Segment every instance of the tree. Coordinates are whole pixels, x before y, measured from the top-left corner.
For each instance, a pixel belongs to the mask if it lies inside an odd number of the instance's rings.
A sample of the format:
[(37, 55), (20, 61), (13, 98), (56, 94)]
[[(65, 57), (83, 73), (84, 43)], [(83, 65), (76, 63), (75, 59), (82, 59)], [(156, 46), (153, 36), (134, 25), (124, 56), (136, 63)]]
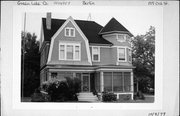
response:
[(143, 92), (148, 92), (148, 88), (154, 88), (154, 78), (155, 60), (155, 29), (152, 25), (149, 29), (149, 31), (144, 35), (139, 35), (135, 37), (132, 41), (132, 47), (133, 49), (132, 54), (133, 60), (133, 64), (136, 68), (134, 69), (134, 73), (135, 81), (138, 83), (139, 87), (138, 89), (142, 91)]
[(40, 81), (39, 75), (40, 67), (40, 62), (39, 45), (39, 41), (36, 40), (37, 36), (36, 37), (35, 33), (32, 34), (28, 32), (22, 32), (21, 35), (21, 80), (22, 80), (21, 82), (22, 86), (21, 86), (23, 90), (21, 90), (23, 94), (23, 96), (30, 96), (39, 85)]

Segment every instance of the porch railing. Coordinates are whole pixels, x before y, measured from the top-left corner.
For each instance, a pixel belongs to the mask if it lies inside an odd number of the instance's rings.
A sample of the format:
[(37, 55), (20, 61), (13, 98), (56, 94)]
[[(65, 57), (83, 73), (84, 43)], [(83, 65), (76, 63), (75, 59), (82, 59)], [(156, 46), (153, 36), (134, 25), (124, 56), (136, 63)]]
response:
[(127, 86), (118, 86), (110, 87), (112, 86), (107, 87), (109, 86), (104, 87), (104, 91), (111, 92), (133, 92), (133, 90), (131, 89), (133, 85), (129, 85)]

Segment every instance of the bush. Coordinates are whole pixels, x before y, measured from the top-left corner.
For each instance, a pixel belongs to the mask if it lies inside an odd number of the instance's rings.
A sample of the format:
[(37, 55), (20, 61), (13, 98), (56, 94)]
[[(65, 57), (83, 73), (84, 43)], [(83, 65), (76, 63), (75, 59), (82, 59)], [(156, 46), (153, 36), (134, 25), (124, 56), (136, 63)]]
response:
[(117, 101), (116, 95), (113, 93), (103, 92), (102, 99), (102, 101), (106, 102), (110, 102)]
[(34, 102), (45, 102), (49, 101), (49, 96), (47, 95), (42, 94), (39, 89), (36, 89), (32, 96), (31, 97), (31, 101)]
[(142, 92), (140, 91), (139, 90), (135, 96), (134, 94), (134, 100), (138, 100), (138, 99), (142, 100), (146, 99), (145, 98)]
[(77, 78), (72, 78), (66, 77), (65, 80), (50, 80), (46, 82), (44, 82), (41, 86), (41, 90), (47, 92), (50, 97), (50, 101), (61, 101), (59, 102), (68, 101), (77, 101), (78, 99), (77, 100), (77, 95), (76, 95), (80, 90), (80, 80)]

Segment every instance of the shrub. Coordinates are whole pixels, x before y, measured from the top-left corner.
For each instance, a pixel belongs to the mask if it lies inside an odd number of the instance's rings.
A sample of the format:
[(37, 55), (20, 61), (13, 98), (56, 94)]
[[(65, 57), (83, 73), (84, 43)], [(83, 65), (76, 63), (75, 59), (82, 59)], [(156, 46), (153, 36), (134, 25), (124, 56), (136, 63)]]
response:
[(46, 82), (44, 82), (41, 86), (41, 90), (47, 92), (50, 97), (50, 101), (62, 101), (60, 102), (67, 101), (77, 101), (78, 99), (77, 100), (77, 95), (76, 95), (80, 90), (80, 80), (77, 78), (72, 78), (66, 77), (65, 80), (50, 80)]
[(134, 94), (134, 100), (141, 99), (139, 100), (144, 100), (145, 98), (142, 92), (140, 91), (139, 90), (135, 96)]
[(31, 97), (31, 101), (34, 102), (45, 102), (49, 101), (49, 96), (47, 95), (42, 94), (39, 89), (35, 89), (35, 91)]
[(113, 93), (103, 92), (102, 99), (102, 101), (107, 102), (112, 102), (117, 100), (116, 95)]

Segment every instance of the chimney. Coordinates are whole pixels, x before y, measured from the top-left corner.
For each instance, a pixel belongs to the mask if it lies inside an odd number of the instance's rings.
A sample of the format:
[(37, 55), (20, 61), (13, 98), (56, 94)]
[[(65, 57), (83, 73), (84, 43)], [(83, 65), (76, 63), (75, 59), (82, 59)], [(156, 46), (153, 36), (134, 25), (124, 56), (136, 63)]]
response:
[(46, 28), (49, 30), (51, 30), (51, 12), (47, 12), (46, 21)]

